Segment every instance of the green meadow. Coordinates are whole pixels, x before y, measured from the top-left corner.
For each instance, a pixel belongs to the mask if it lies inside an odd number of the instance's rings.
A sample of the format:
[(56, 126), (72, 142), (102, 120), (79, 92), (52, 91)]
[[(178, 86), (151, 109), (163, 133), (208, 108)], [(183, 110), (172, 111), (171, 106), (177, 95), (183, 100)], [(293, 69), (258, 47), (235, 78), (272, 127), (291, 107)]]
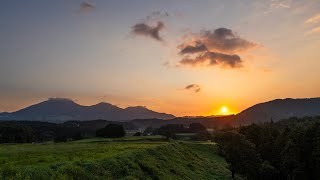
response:
[(169, 142), (165, 141), (162, 137), (126, 137), (117, 139), (87, 139), (78, 141), (62, 143), (30, 144), (12, 144), (0, 145), (0, 177), (3, 179), (230, 179), (230, 172), (224, 159), (217, 154), (217, 146), (211, 143), (203, 143), (175, 141)]

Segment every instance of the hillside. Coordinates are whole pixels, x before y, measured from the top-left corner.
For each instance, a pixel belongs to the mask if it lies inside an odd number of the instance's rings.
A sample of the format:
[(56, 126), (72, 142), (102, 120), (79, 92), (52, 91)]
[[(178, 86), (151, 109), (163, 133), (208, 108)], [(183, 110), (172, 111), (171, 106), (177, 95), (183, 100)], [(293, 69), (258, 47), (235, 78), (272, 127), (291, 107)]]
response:
[(141, 106), (134, 107), (130, 107), (123, 109), (108, 103), (101, 103), (94, 105), (90, 106), (86, 106), (80, 105), (68, 99), (56, 98), (52, 98), (50, 99), (39, 103), (11, 113), (0, 114), (0, 120), (30, 120), (34, 121), (57, 122), (63, 122), (69, 120), (91, 120), (102, 119), (112, 121), (116, 121), (138, 119), (152, 118), (167, 119), (174, 118), (174, 116), (169, 114), (164, 113), (160, 113), (153, 111)]
[(313, 116), (320, 115), (320, 98), (314, 98), (294, 99), (288, 98), (286, 99), (278, 99), (263, 103), (257, 104), (247, 109), (236, 115), (235, 117), (239, 124), (246, 125), (244, 124), (257, 123), (270, 122), (271, 120), (278, 121), (282, 119), (286, 119), (292, 117), (296, 117)]
[[(119, 142), (93, 141), (78, 141), (80, 142), (42, 145), (0, 145), (0, 152), (7, 156), (1, 157), (0, 176), (4, 178), (13, 179), (94, 179), (230, 179), (230, 172), (227, 168), (227, 165), (223, 158), (217, 155), (216, 145), (210, 144), (176, 143), (154, 142), (127, 142), (123, 143)], [(15, 156), (19, 153), (19, 157)], [(46, 149), (44, 154), (43, 149)]]

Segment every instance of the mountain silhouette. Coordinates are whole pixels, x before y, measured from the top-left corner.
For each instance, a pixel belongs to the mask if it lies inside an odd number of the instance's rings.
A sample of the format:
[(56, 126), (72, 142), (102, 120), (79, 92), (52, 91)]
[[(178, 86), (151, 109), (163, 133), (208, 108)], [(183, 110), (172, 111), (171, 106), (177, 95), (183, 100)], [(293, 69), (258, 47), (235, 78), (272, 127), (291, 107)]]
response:
[(95, 105), (89, 106), (83, 106), (76, 103), (69, 99), (59, 98), (51, 98), (46, 101), (41, 102), (30, 106), (12, 113), (0, 113), (0, 120), (30, 120), (34, 121), (57, 122), (61, 122), (71, 120), (90, 120), (101, 119), (113, 121), (123, 121), (135, 119), (156, 118), (162, 119), (166, 119), (175, 118), (172, 114), (160, 113), (153, 111), (141, 106), (134, 107), (130, 107), (123, 109), (108, 103), (100, 103)]
[(270, 122), (271, 120), (275, 122), (282, 119), (286, 119), (292, 117), (298, 117), (313, 116), (320, 115), (320, 98), (311, 98), (297, 99), (287, 98), (285, 99), (278, 99), (263, 103), (257, 104), (243, 111), (235, 116), (235, 117), (239, 124), (245, 125), (246, 124), (257, 123)]
[(221, 128), (226, 127), (231, 125), (233, 126), (246, 125), (254, 123), (258, 124), (261, 123), (274, 121), (274, 122), (292, 117), (319, 116), (320, 114), (320, 98), (316, 98), (294, 99), (288, 98), (286, 99), (278, 99), (267, 102), (257, 104), (235, 115), (220, 116), (194, 117), (179, 117), (168, 120), (154, 119), (140, 119), (129, 121), (136, 127), (142, 128), (151, 127), (158, 128), (163, 125), (170, 124), (183, 124), (187, 126), (192, 123), (200, 123), (210, 128)]

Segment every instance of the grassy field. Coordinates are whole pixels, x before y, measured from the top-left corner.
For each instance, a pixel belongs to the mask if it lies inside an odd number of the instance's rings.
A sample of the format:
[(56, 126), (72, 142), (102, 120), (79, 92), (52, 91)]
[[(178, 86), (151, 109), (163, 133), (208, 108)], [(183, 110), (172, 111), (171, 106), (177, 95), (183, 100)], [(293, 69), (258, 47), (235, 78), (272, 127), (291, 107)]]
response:
[(224, 159), (216, 154), (216, 145), (208, 143), (174, 142), (169, 143), (164, 141), (161, 137), (128, 137), (119, 139), (88, 139), (74, 142), (60, 143), (36, 144), (4, 145), (0, 145), (0, 175), (1, 179), (230, 179), (230, 172)]

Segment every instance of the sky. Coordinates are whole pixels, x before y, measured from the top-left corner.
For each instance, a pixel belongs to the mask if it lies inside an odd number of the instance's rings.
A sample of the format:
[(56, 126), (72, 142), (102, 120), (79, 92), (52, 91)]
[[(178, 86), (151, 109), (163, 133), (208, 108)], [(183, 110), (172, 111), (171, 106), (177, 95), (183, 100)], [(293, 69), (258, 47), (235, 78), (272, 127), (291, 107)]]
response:
[(170, 113), (178, 116), (211, 115), (238, 113), (254, 104), (280, 98), (307, 98), (320, 96), (320, 80), (319, 76), (320, 58), (320, 0), (260, 0), (255, 1), (245, 0), (230, 0), (226, 1), (204, 0), (199, 1), (187, 0), (106, 0), (70, 1), (60, 0), (52, 1), (30, 0), (26, 1), (2, 0), (0, 9), (0, 112), (12, 112), (32, 104), (54, 97), (69, 98), (82, 105), (91, 105), (104, 101), (121, 107), (136, 106), (143, 106), (156, 111)]

